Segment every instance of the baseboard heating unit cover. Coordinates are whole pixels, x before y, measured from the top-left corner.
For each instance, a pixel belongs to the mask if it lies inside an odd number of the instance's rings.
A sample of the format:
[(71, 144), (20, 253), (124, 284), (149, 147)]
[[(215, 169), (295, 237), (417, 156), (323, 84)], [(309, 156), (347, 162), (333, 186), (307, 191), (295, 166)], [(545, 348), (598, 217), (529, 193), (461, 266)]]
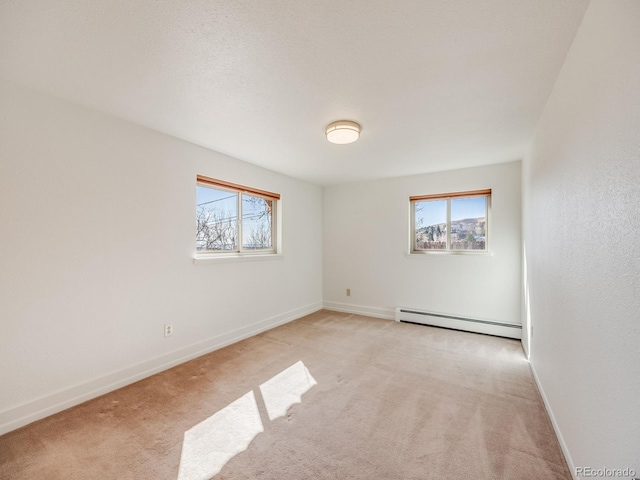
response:
[(414, 323), (447, 328), (458, 330), (480, 333), (517, 339), (522, 339), (522, 326), (519, 324), (505, 323), (464, 317), (440, 313), (429, 312), (416, 309), (396, 307), (395, 320), (399, 322)]

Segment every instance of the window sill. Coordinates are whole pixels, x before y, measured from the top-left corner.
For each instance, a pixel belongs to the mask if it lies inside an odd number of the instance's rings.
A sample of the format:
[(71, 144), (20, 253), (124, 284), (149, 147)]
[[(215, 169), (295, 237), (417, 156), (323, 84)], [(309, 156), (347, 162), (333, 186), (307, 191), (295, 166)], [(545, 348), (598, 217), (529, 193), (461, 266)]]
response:
[(438, 256), (443, 255), (445, 256), (450, 255), (460, 255), (483, 256), (493, 256), (493, 253), (489, 251), (427, 251), (419, 253), (409, 252), (404, 255), (409, 258), (424, 257), (428, 257), (434, 255)]
[(254, 261), (275, 260), (279, 260), (283, 258), (283, 254), (250, 254), (218, 255), (212, 254), (214, 255), (196, 255), (193, 259), (194, 265), (207, 264), (226, 263)]

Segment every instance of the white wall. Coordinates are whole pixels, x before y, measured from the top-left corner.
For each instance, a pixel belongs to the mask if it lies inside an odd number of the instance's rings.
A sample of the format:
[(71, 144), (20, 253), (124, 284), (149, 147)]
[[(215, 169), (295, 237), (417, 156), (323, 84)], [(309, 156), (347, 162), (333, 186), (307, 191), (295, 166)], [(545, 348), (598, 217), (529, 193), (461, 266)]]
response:
[[(322, 188), (286, 177), (132, 124), (5, 83), (0, 84), (0, 366), (0, 433), (211, 349), (319, 309), (322, 301)], [(196, 173), (282, 193), (284, 258), (278, 260), (206, 265), (193, 265), (195, 222), (195, 183)], [(163, 324), (173, 323), (173, 337), (163, 338)]]
[[(520, 324), (521, 252), (521, 166), (520, 161), (489, 166), (329, 187), (324, 190), (324, 301), (328, 308), (393, 318), (395, 306), (419, 308), (440, 312)], [(413, 195), (485, 189), (493, 189), (490, 231), (490, 255), (407, 255), (409, 247), (409, 197)], [(347, 298), (345, 288), (350, 288), (352, 295)]]
[(524, 214), (524, 235), (528, 273), (529, 311), (533, 332), (530, 342), (531, 362), (572, 467), (617, 468), (634, 468), (640, 477), (640, 443), (638, 437), (640, 422), (640, 232), (640, 2), (636, 0), (594, 0), (588, 10), (539, 123), (523, 168)]

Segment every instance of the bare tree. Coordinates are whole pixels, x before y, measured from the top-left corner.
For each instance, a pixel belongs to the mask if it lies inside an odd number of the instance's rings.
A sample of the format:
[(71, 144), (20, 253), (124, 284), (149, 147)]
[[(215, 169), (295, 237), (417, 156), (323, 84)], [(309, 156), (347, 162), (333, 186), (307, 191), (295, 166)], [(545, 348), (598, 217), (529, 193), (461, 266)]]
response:
[(272, 213), (273, 201), (250, 195), (244, 193), (242, 201), (242, 216), (240, 220), (236, 211), (223, 210), (212, 202), (199, 205), (196, 212), (197, 227), (196, 234), (197, 250), (237, 250), (239, 241), (238, 234), (238, 222), (242, 221), (243, 232), (242, 247), (249, 249), (260, 249), (272, 247)]
[(248, 241), (250, 248), (271, 248), (271, 217), (269, 216), (267, 221), (262, 221), (255, 227), (251, 231)]
[(229, 211), (225, 211), (215, 208), (206, 208), (202, 207), (197, 210), (197, 228), (196, 237), (198, 249), (213, 250), (232, 250), (236, 248), (237, 242), (237, 215)]
[[(247, 235), (243, 234), (243, 246), (246, 248), (257, 249), (268, 248), (272, 247), (272, 211), (273, 201), (251, 195), (243, 195), (243, 207), (246, 202), (247, 208), (243, 210), (243, 217), (250, 218), (251, 230)], [(248, 240), (245, 243), (244, 239)]]

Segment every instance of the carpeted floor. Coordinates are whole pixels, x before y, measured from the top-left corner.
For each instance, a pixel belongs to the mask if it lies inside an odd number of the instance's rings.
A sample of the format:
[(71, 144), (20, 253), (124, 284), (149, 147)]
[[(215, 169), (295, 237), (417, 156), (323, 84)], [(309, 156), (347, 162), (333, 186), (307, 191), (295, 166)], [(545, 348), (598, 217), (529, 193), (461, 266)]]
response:
[(489, 479), (572, 479), (519, 342), (500, 338), (325, 311), (320, 311), (85, 403), (0, 437), (0, 479), (208, 479), (217, 473), (215, 479)]

